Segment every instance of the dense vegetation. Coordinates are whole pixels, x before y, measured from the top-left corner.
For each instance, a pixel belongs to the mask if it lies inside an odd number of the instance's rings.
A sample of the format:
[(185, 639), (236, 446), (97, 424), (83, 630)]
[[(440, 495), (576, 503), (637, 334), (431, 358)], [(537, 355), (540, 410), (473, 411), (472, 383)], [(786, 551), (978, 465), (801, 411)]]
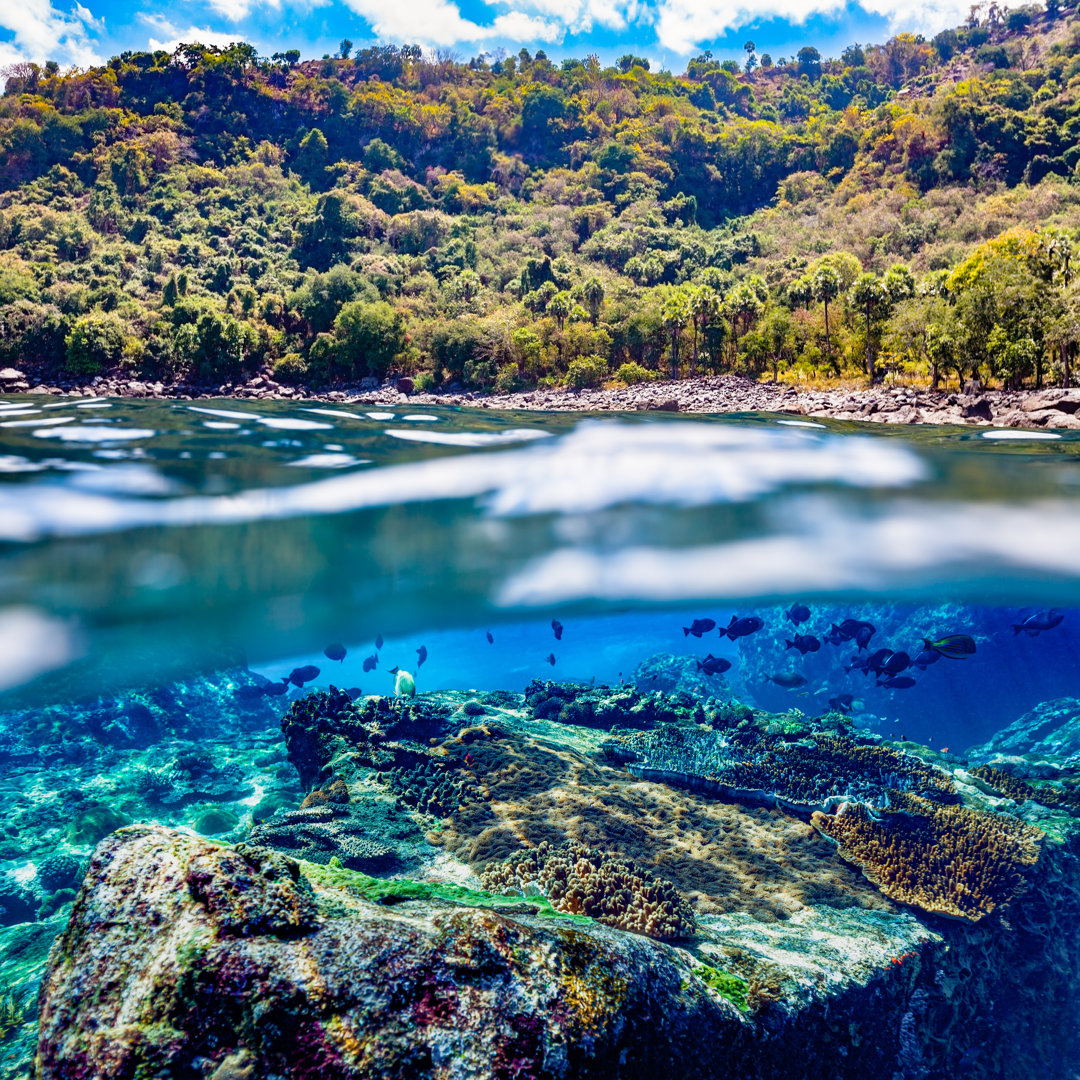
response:
[(11, 68), (0, 104), (0, 362), (79, 378), (118, 368), (138, 377), (226, 382), (269, 364), (278, 378), (315, 384), (410, 372), (421, 386), (452, 383), (495, 388), (647, 380), (663, 372), (739, 371), (802, 378), (1065, 380), (1080, 337), (1080, 299), (1073, 278), (1074, 241), (1080, 221), (1080, 23), (1051, 0), (1045, 9), (975, 9), (967, 25), (928, 41), (909, 34), (826, 61), (812, 47), (776, 61), (748, 45), (745, 65), (699, 55), (679, 77), (629, 55), (605, 70), (593, 56), (554, 65), (541, 53), (463, 63), (425, 57), (417, 47), (376, 47), (302, 63), (296, 50), (262, 59), (249, 44), (121, 55), (102, 68), (61, 73), (55, 64)]

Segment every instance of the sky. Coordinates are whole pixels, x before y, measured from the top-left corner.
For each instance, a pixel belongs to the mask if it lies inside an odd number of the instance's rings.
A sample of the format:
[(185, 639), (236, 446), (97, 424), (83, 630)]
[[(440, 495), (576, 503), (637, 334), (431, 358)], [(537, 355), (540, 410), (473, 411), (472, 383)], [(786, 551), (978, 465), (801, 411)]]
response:
[(748, 40), (775, 59), (793, 56), (802, 45), (815, 45), (824, 56), (837, 56), (848, 43), (880, 43), (901, 30), (931, 35), (966, 19), (971, 0), (703, 0), (169, 0), (86, 0), (86, 4), (49, 0), (0, 0), (0, 67), (22, 61), (56, 60), (63, 67), (93, 65), (125, 50), (173, 49), (179, 42), (225, 45), (233, 41), (249, 41), (264, 55), (298, 47), (305, 59), (336, 53), (342, 38), (350, 39), (356, 48), (375, 43), (418, 44), (427, 48), (448, 50), (463, 60), (484, 53), (542, 48), (554, 62), (595, 52), (607, 64), (628, 52), (648, 58), (654, 70), (684, 71), (687, 60), (707, 48), (718, 58), (744, 57), (743, 46)]

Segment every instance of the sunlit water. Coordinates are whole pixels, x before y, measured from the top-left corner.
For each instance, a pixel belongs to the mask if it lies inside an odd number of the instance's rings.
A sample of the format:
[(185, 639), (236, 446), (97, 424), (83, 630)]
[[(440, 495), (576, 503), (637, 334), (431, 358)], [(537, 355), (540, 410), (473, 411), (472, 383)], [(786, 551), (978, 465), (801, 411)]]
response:
[[(271, 701), (279, 715), (291, 697), (330, 683), (363, 694), (392, 694), (396, 667), (415, 673), (418, 689), (522, 689), (535, 678), (650, 686), (650, 659), (662, 655), (726, 661), (725, 689), (754, 707), (816, 715), (842, 703), (861, 727), (959, 749), (984, 740), (1042, 702), (1080, 694), (1080, 439), (1071, 433), (962, 429), (899, 429), (756, 415), (718, 417), (507, 414), (478, 409), (375, 408), (258, 402), (148, 402), (20, 397), (0, 399), (0, 708), (10, 719), (35, 708), (106, 700), (108, 695), (244, 666), (272, 681), (312, 664), (319, 676)], [(953, 633), (971, 636), (976, 653), (893, 672), (864, 674), (851, 662), (884, 647), (916, 658), (924, 643)], [(32, 879), (41, 843), (0, 862), (0, 869), (22, 881)], [(871, 644), (825, 639), (847, 617), (873, 624)], [(762, 629), (735, 641), (718, 630), (745, 615), (763, 619)], [(22, 783), (18, 755), (0, 767), (12, 792)], [(1031, 630), (1051, 608), (1063, 615), (1051, 629)], [(785, 646), (798, 634), (815, 638), (816, 651)], [(796, 603), (810, 610), (799, 627), (784, 613)], [(686, 632), (697, 618), (717, 624), (699, 636)], [(324, 655), (331, 643), (345, 646), (342, 662)], [(56, 851), (73, 850), (56, 828)]]

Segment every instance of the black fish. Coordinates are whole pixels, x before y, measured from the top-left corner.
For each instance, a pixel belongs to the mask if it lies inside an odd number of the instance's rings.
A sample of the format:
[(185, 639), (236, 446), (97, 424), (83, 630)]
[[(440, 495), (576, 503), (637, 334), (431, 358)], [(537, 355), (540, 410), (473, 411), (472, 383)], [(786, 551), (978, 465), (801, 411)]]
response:
[(901, 675), (891, 677), (878, 681), (877, 685), (883, 687), (893, 689), (906, 689), (912, 687), (916, 684), (916, 680), (908, 676)]
[(829, 699), (828, 703), (831, 708), (836, 711), (846, 713), (851, 713), (854, 699), (852, 694), (845, 693)]
[(865, 674), (869, 674), (870, 661), (871, 657), (862, 657), (857, 655), (852, 657), (850, 665), (845, 667), (845, 672), (850, 672), (856, 670), (863, 672)]
[(732, 640), (752, 634), (760, 630), (764, 624), (763, 620), (756, 616), (740, 617), (733, 616), (727, 627), (720, 630), (720, 637), (727, 636)]
[(779, 686), (786, 689), (794, 689), (802, 686), (807, 683), (806, 677), (801, 674), (793, 672), (787, 672), (764, 676), (766, 681), (770, 681)]
[(796, 635), (793, 641), (785, 639), (787, 649), (795, 648), (804, 656), (809, 652), (815, 652), (819, 651), (821, 644), (817, 638), (811, 635)]
[(912, 665), (923, 671), (928, 667), (941, 659), (942, 654), (938, 651), (930, 647), (926, 647), (913, 658)]
[(428, 654), (426, 647), (422, 645), (416, 650), (418, 658), (417, 663), (418, 668), (426, 661)]
[(1014, 635), (1023, 631), (1032, 636), (1037, 636), (1039, 632), (1051, 629), (1057, 626), (1063, 621), (1064, 613), (1057, 609), (1035, 613), (1020, 624), (1013, 624)]
[(723, 658), (718, 658), (709, 653), (704, 662), (696, 661), (697, 670), (703, 670), (707, 676), (712, 676), (725, 672), (731, 668), (731, 662)]
[(702, 619), (694, 619), (690, 627), (683, 627), (684, 637), (692, 635), (700, 639), (704, 633), (709, 632), (715, 628), (716, 624), (714, 620), (707, 618)]
[(400, 668), (396, 664), (393, 668), (389, 669), (389, 674), (394, 675), (398, 674)]
[(556, 640), (561, 640), (563, 632), (563, 625), (556, 619), (551, 620), (551, 626), (553, 630)]
[(486, 637), (489, 644), (493, 644), (494, 640), (492, 633), (489, 631), (486, 632)]
[(810, 610), (805, 604), (795, 604), (785, 614), (786, 618), (797, 625), (806, 621), (810, 618)]
[(381, 634), (376, 637), (375, 642), (375, 648), (377, 652), (382, 649), (384, 642), (383, 636)]
[(319, 668), (312, 665), (308, 665), (294, 669), (288, 677), (288, 681), (297, 687), (302, 688), (304, 684), (313, 680), (319, 676), (320, 672)]
[(911, 666), (911, 659), (905, 651), (892, 654), (882, 666), (880, 673), (889, 676), (894, 676), (905, 670)]
[(378, 659), (377, 653), (367, 657), (363, 660), (363, 668), (364, 672), (369, 672), (377, 667)]
[(553, 653), (549, 653), (545, 659), (550, 665), (554, 666), (556, 662), (556, 658)]
[(952, 634), (933, 641), (923, 638), (924, 646), (924, 651), (933, 651), (950, 659), (964, 659), (976, 652), (976, 643), (970, 635), (964, 634)]
[(875, 632), (875, 628), (868, 624), (864, 624), (858, 628), (854, 637), (860, 651), (868, 647), (870, 641)]
[(286, 693), (290, 684), (290, 679), (286, 677), (280, 681), (271, 683), (262, 689), (267, 696), (281, 696)]
[(342, 662), (347, 654), (346, 648), (341, 643), (335, 643), (326, 647), (324, 654), (329, 660)]
[(845, 643), (850, 638), (845, 638), (839, 631), (834, 623), (829, 632), (823, 635), (823, 640), (827, 643), (837, 646)]
[(238, 701), (253, 701), (262, 698), (266, 692), (266, 686), (258, 684), (247, 684), (236, 687), (233, 692), (234, 699)]
[(881, 674), (884, 668), (885, 663), (893, 654), (892, 650), (885, 648), (881, 648), (869, 656), (866, 661), (866, 665), (863, 669), (866, 674), (874, 673)]
[(357, 687), (352, 687), (345, 691), (351, 700), (357, 700), (362, 694), (361, 688)]

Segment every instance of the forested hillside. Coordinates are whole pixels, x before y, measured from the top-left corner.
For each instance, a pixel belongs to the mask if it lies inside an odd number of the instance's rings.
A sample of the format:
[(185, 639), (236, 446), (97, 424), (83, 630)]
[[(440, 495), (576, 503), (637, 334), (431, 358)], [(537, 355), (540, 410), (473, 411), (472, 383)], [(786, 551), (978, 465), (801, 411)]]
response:
[(805, 47), (794, 59), (759, 55), (748, 41), (745, 64), (701, 54), (682, 75), (654, 71), (632, 55), (605, 69), (594, 56), (553, 64), (541, 53), (458, 62), (388, 45), (302, 63), (296, 50), (261, 58), (250, 45), (121, 55), (99, 69), (62, 72), (54, 64), (11, 68), (0, 104), (0, 364), (81, 379), (115, 368), (139, 377), (218, 385), (269, 365), (277, 379), (319, 385), (409, 372), (420, 387), (458, 383), (477, 388), (640, 381), (672, 373), (732, 371), (797, 379), (993, 379), (1007, 385), (1066, 379), (1080, 336), (1073, 253), (1080, 220), (1080, 20), (1051, 0), (1045, 9), (974, 9), (969, 24), (932, 40), (904, 34), (880, 46), (851, 46), (835, 61)]

